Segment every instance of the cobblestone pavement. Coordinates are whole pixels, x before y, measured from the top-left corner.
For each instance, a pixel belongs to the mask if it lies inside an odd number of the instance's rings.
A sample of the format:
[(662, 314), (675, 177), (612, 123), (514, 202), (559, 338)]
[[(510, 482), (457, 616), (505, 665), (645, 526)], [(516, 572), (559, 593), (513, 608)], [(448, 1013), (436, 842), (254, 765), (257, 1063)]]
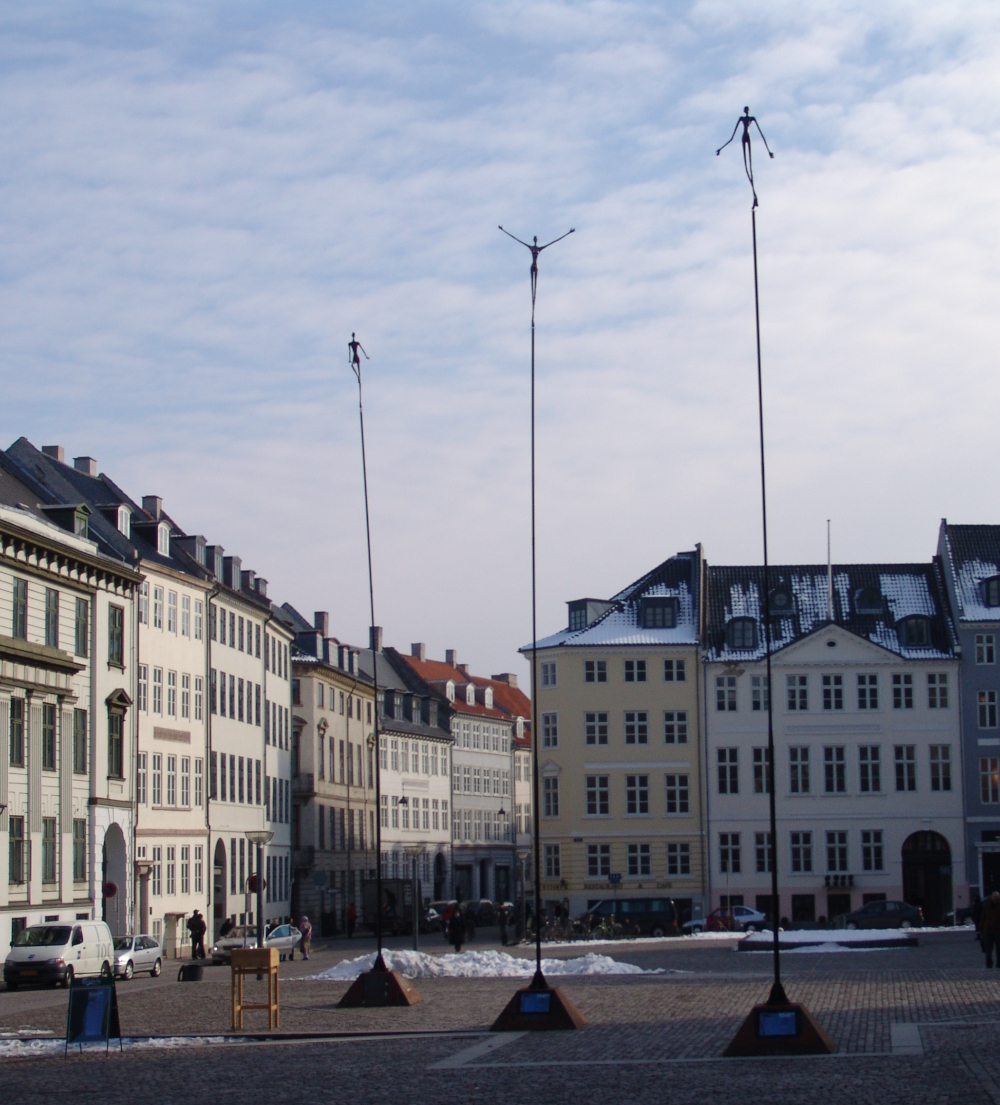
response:
[[(514, 980), (427, 979), (417, 983), (425, 1002), (408, 1009), (340, 1011), (335, 1006), (347, 984), (300, 980), (344, 957), (344, 949), (332, 948), (303, 963), (282, 964), (282, 1032), (366, 1033), (428, 1031), (438, 1035), (194, 1047), (170, 1050), (0, 1061), (0, 1099), (28, 1102), (100, 1096), (102, 1103), (162, 1104), (167, 1086), (170, 1100), (238, 1099), (250, 1102), (337, 1096), (356, 1103), (385, 1099), (431, 1103), (488, 1094), (491, 1105), (547, 1099), (598, 1102), (690, 1102), (695, 1095), (726, 1102), (761, 1097), (773, 1104), (798, 1102), (820, 1093), (829, 1103), (1000, 1103), (1000, 972), (987, 972), (970, 937), (961, 933), (922, 937), (921, 948), (867, 953), (789, 955), (782, 960), (789, 996), (806, 1004), (841, 1047), (832, 1058), (777, 1060), (718, 1060), (718, 1056), (753, 1003), (766, 997), (770, 979), (769, 957), (679, 943), (594, 949), (669, 973), (611, 978), (571, 977), (558, 980), (590, 1022), (579, 1032), (504, 1037), (482, 1034), (518, 986)], [(216, 1034), (229, 1031), (229, 971), (216, 967), (201, 984), (180, 984), (167, 977), (118, 985), (125, 1035)], [(62, 991), (0, 993), (0, 1032), (64, 1031), (66, 996)], [(246, 1029), (259, 1031), (262, 1014), (247, 1014)]]

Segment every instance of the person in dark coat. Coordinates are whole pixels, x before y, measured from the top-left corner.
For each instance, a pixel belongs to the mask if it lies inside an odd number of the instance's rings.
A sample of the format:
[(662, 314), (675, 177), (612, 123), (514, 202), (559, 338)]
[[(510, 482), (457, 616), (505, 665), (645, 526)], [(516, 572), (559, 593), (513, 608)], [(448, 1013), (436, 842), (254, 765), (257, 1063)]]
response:
[(466, 925), (461, 910), (457, 909), (453, 913), (448, 924), (448, 934), (449, 942), (454, 948), (456, 954), (460, 953), (463, 944), (466, 938)]
[(983, 903), (979, 924), (980, 928), (981, 944), (985, 955), (987, 968), (993, 968), (994, 950), (996, 950), (998, 963), (1000, 963), (1000, 892), (994, 891)]
[(195, 910), (192, 916), (187, 923), (187, 928), (191, 936), (192, 944), (192, 959), (205, 959), (204, 938), (207, 926), (199, 910)]

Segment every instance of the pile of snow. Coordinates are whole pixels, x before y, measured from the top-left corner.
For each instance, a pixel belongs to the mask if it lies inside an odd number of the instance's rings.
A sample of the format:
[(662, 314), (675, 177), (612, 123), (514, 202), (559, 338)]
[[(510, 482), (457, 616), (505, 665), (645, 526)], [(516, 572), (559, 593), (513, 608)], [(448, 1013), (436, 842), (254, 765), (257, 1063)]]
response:
[[(839, 945), (876, 941), (899, 942), (909, 941), (920, 930), (908, 929), (889, 929), (857, 930), (840, 929), (836, 930), (802, 930), (780, 931), (779, 938), (782, 946), (793, 944), (812, 944), (833, 943)], [(741, 942), (744, 948), (765, 948), (773, 946), (773, 932), (769, 930), (764, 932), (749, 935)]]
[[(59, 1038), (19, 1038), (2, 1038), (0, 1042), (0, 1058), (37, 1058), (63, 1055), (66, 1049), (65, 1039)], [(157, 1049), (226, 1044), (243, 1042), (237, 1038), (218, 1036), (175, 1036), (171, 1037), (125, 1037), (121, 1043), (124, 1050), (141, 1049)], [(104, 1052), (107, 1046), (102, 1040), (98, 1043), (86, 1043), (81, 1050), (85, 1053), (95, 1050)], [(81, 1049), (78, 1045), (70, 1044), (69, 1054), (79, 1054)], [(118, 1040), (113, 1037), (109, 1044), (112, 1051), (117, 1050), (119, 1046)]]
[[(383, 950), (383, 959), (388, 969), (398, 971), (410, 978), (454, 977), (459, 978), (529, 978), (534, 974), (535, 962), (533, 958), (517, 958), (500, 951), (469, 951), (458, 954), (431, 955), (426, 953), (403, 950)], [(590, 953), (582, 957), (563, 959), (542, 959), (542, 970), (547, 975), (627, 975), (662, 972), (645, 970), (632, 964), (619, 962), (607, 956)], [(305, 976), (304, 980), (347, 981), (355, 979), (374, 964), (375, 952), (345, 961), (316, 975)]]
[(880, 951), (885, 949), (873, 948), (854, 947), (828, 942), (823, 944), (802, 946), (786, 950), (785, 954), (843, 953), (856, 953)]

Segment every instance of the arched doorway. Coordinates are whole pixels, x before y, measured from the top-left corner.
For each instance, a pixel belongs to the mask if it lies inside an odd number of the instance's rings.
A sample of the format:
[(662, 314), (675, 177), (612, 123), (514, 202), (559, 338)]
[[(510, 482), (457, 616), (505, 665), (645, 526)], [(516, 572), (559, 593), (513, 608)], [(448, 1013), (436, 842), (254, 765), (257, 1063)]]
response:
[(213, 905), (214, 937), (218, 938), (218, 931), (227, 915), (226, 902), (226, 870), (227, 856), (224, 841), (220, 838), (217, 842), (214, 855), (213, 874)]
[(440, 851), (435, 857), (434, 862), (434, 900), (441, 900), (444, 898), (445, 890), (446, 870), (445, 857)]
[[(127, 911), (127, 865), (124, 835), (119, 825), (112, 823), (105, 832), (102, 857), (102, 915), (110, 927), (113, 936), (125, 936), (129, 930)], [(111, 889), (107, 884), (114, 884), (115, 892), (112, 896), (104, 896), (104, 888)]]
[(947, 841), (941, 834), (929, 830), (916, 832), (907, 838), (902, 847), (903, 887), (904, 900), (908, 903), (920, 907), (928, 924), (941, 924), (952, 908), (952, 872), (950, 848)]

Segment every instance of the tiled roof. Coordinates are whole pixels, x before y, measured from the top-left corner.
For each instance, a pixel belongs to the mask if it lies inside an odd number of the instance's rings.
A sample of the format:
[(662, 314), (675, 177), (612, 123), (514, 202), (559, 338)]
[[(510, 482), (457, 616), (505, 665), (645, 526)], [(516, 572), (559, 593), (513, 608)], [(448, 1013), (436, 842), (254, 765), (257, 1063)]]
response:
[(986, 607), (981, 585), (985, 579), (1000, 575), (1000, 525), (955, 525), (945, 523), (943, 530), (954, 577), (954, 586), (958, 605), (957, 616), (961, 621), (1000, 621), (1000, 607)]
[[(420, 679), (444, 696), (446, 682), (453, 681), (456, 688), (455, 701), (449, 704), (457, 712), (502, 720), (510, 720), (518, 714), (501, 706), (497, 699), (496, 690), (498, 686), (508, 691), (513, 690), (507, 684), (497, 683), (486, 678), (467, 675), (455, 667), (444, 662), (431, 660), (421, 660), (417, 657), (398, 652), (393, 654), (407, 664)], [(477, 700), (474, 705), (466, 703), (463, 688), (470, 683), (478, 687), (490, 686), (494, 688), (494, 707), (490, 710)]]
[[(937, 564), (833, 565), (833, 622), (860, 637), (908, 659), (933, 659), (954, 655), (955, 638)], [(762, 596), (763, 566), (708, 567), (708, 608), (704, 644), (706, 660), (713, 661), (746, 661), (764, 658)], [(771, 566), (769, 576), (771, 592), (784, 591), (792, 596), (793, 608), (788, 616), (776, 616), (772, 608), (772, 654), (829, 623), (827, 565)], [(758, 648), (733, 650), (728, 646), (726, 626), (731, 619), (749, 617), (757, 624)], [(899, 623), (910, 615), (925, 615), (930, 622), (930, 644), (925, 648), (908, 647), (900, 640)]]

